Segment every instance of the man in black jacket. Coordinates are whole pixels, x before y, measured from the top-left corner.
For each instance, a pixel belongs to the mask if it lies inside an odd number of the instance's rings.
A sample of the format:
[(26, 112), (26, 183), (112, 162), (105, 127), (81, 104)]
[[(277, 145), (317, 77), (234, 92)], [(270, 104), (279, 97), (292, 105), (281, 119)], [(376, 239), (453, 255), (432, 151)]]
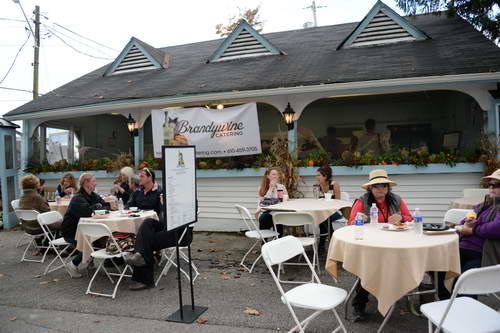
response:
[[(71, 200), (63, 220), (61, 229), (64, 239), (68, 242), (76, 245), (75, 236), (80, 218), (85, 217), (91, 217), (94, 210), (105, 209), (110, 209), (110, 204), (105, 202), (99, 195), (94, 192), (97, 184), (95, 176), (89, 173), (83, 173), (80, 177), (79, 181), (80, 185), (80, 189)], [(73, 278), (78, 278), (82, 276), (78, 268), (82, 260), (82, 255), (79, 251), (68, 264), (68, 269)]]
[(155, 173), (147, 168), (143, 168), (139, 173), (139, 180), (140, 188), (133, 192), (131, 196), (130, 200), (128, 204), (129, 207), (136, 207), (143, 210), (154, 210), (160, 217), (161, 212), (160, 196), (162, 192), (161, 187), (155, 183)]

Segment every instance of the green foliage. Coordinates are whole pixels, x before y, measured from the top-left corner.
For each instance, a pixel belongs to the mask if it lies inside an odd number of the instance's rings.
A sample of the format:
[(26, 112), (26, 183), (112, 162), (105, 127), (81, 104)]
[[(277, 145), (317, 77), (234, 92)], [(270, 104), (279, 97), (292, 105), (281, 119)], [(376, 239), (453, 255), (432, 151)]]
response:
[(446, 10), (447, 15), (451, 16), (458, 15), (473, 25), (477, 29), (485, 34), (490, 39), (495, 40), (500, 37), (500, 14), (499, 10), (500, 4), (500, 0), (396, 0), (397, 6), (403, 10), (406, 14), (413, 15), (421, 13), (431, 13)]

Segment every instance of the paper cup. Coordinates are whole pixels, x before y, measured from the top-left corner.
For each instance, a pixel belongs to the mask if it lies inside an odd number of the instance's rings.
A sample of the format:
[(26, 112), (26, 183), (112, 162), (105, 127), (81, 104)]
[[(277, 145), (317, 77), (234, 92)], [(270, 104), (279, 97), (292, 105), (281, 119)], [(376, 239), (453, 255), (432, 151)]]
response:
[(283, 195), (283, 201), (288, 201), (289, 200), (289, 196), (287, 195)]
[(325, 196), (325, 200), (332, 200), (332, 193), (325, 193), (324, 196)]

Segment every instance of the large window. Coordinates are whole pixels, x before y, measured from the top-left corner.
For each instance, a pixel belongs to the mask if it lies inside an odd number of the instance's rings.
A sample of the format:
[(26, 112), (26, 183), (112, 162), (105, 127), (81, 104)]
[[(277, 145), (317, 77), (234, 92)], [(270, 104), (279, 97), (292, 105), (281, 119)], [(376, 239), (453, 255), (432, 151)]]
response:
[(62, 160), (66, 160), (71, 162), (79, 158), (79, 152), (78, 150), (79, 142), (73, 130), (59, 128), (47, 127), (45, 133), (46, 131), (46, 158), (49, 163), (52, 164), (55, 162)]
[(408, 151), (426, 151), (432, 153), (448, 150), (464, 151), (478, 146), (483, 124), (483, 112), (475, 100), (466, 94), (452, 91), (427, 91), (423, 92), (348, 97), (328, 98), (318, 100), (307, 106), (298, 121), (299, 149), (299, 157), (304, 158), (318, 152), (327, 153), (332, 160), (340, 159), (343, 153), (347, 151), (365, 154), (370, 151), (376, 155), (399, 152), (404, 149)]

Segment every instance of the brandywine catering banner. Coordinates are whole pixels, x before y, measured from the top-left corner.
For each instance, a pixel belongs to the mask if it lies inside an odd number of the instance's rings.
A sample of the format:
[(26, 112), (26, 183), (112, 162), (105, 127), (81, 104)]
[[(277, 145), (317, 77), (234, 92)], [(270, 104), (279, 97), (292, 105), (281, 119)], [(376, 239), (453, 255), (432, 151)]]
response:
[(201, 107), (169, 110), (151, 110), (154, 152), (156, 158), (161, 158), (161, 145), (196, 145), (196, 157), (221, 157), (258, 154), (262, 153), (256, 103), (251, 103), (219, 110)]

